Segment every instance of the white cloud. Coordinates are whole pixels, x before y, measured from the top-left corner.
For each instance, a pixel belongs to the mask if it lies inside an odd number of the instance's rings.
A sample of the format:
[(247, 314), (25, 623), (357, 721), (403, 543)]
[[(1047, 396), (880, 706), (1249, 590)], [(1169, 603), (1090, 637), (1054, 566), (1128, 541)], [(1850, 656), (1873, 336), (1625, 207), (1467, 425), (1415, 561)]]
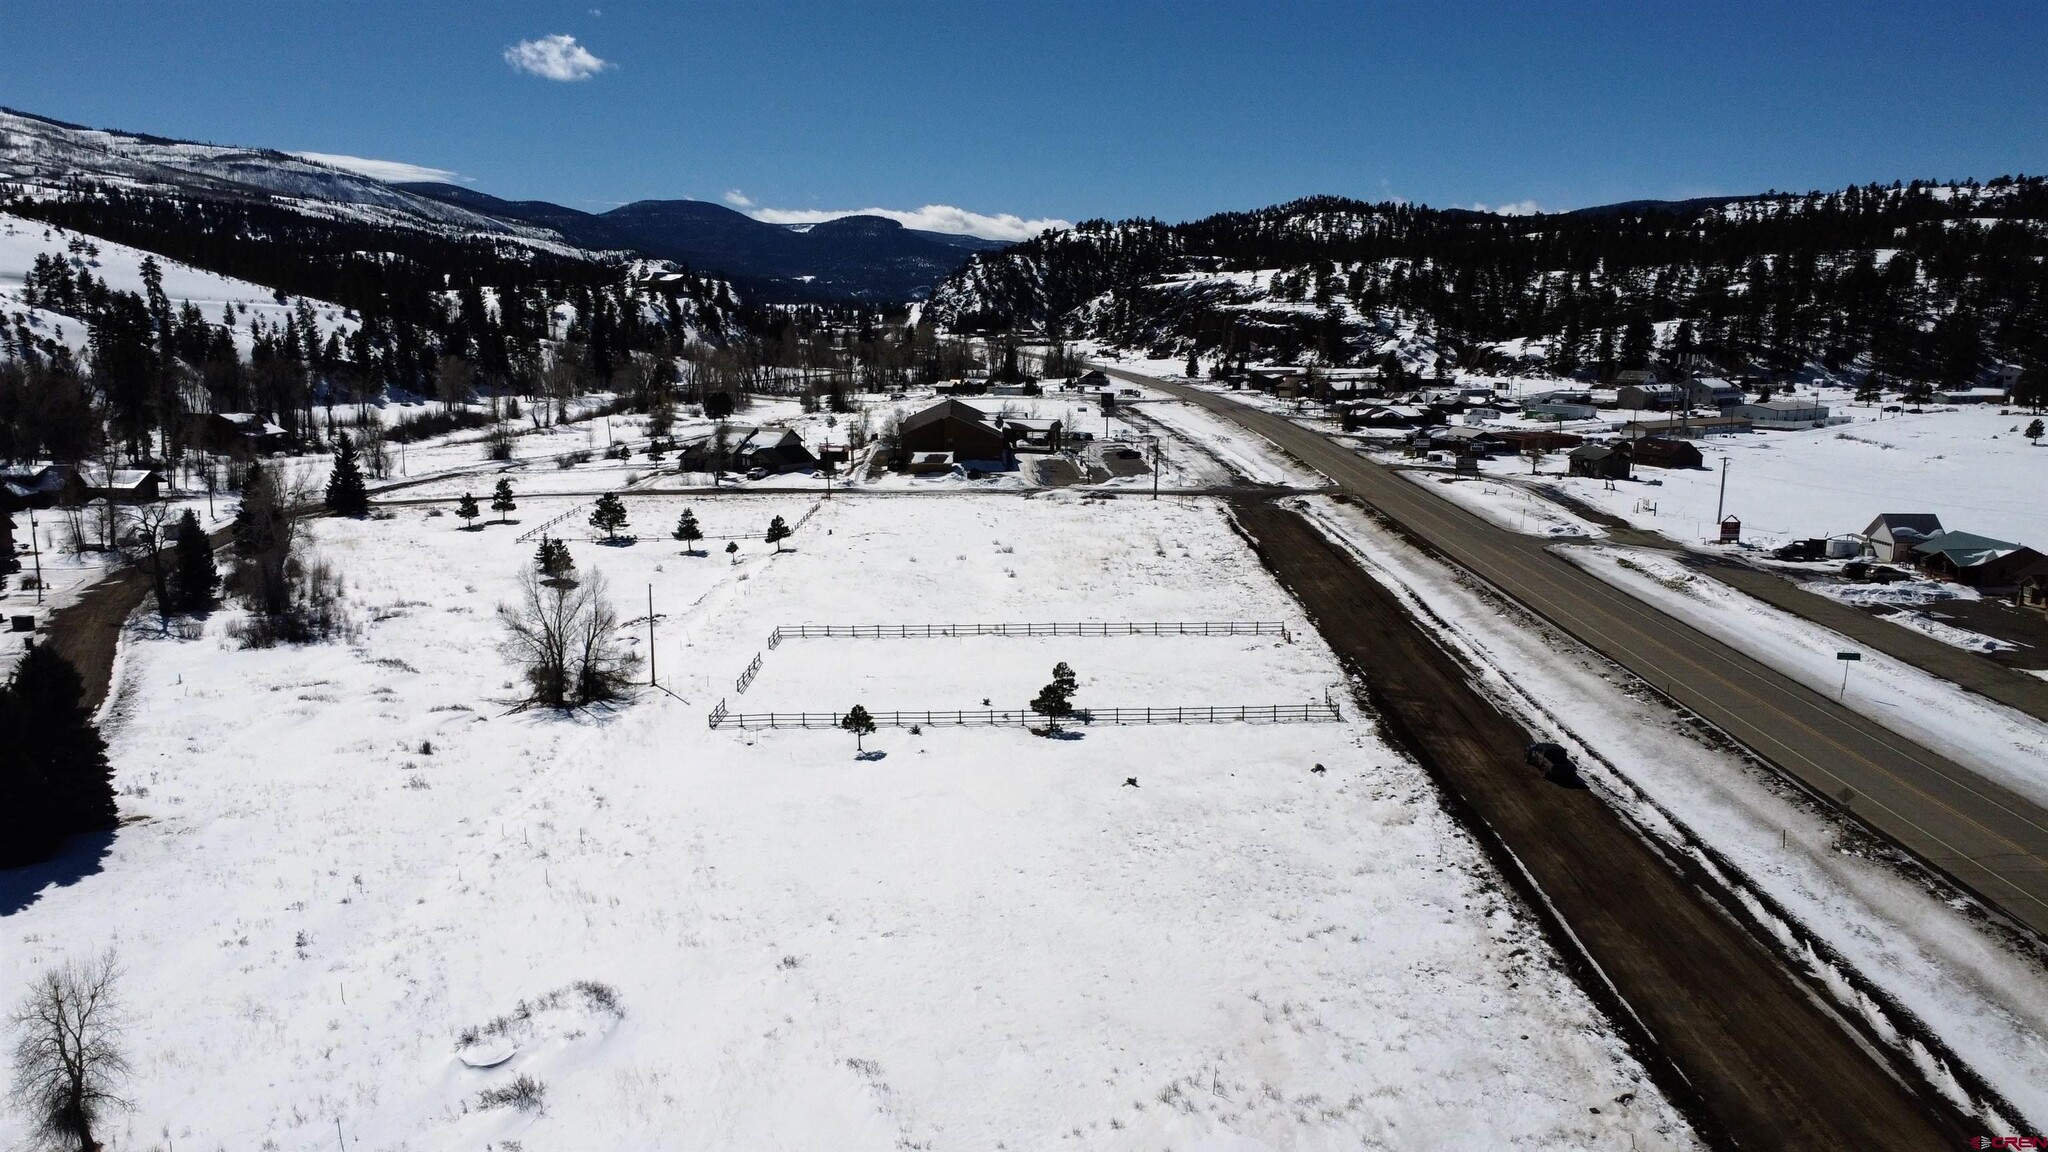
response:
[(1532, 198), (1515, 202), (1494, 206), (1476, 202), (1468, 206), (1470, 210), (1506, 216), (1524, 216), (1541, 214), (1544, 210)]
[(727, 204), (735, 208), (744, 210), (755, 208), (755, 202), (740, 190), (736, 188), (727, 190), (721, 197)]
[(567, 34), (554, 34), (531, 40), (526, 40), (506, 49), (503, 58), (516, 69), (553, 81), (577, 81), (586, 80), (612, 65), (596, 56)]
[(461, 176), (453, 171), (401, 162), (309, 151), (297, 151), (289, 154), (311, 162), (361, 175), (386, 183), (423, 182), (467, 182), (468, 178)]
[(988, 215), (946, 205), (926, 205), (910, 211), (875, 208), (837, 211), (780, 209), (756, 207), (748, 209), (748, 215), (763, 222), (778, 224), (813, 224), (855, 215), (877, 216), (895, 220), (909, 228), (950, 234), (971, 235), (995, 240), (1018, 241), (1029, 239), (1049, 230), (1071, 228), (1071, 222), (1057, 218), (1027, 219), (1008, 213)]

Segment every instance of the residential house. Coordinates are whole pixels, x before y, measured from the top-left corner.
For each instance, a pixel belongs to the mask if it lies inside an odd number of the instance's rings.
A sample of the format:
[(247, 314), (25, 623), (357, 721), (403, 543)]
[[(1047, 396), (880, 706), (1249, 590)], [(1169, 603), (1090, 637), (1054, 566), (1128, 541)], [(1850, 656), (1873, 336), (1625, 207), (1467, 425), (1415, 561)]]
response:
[(1605, 479), (1629, 479), (1631, 458), (1629, 446), (1625, 443), (1613, 444), (1583, 444), (1567, 453), (1569, 475)]
[(1739, 404), (1730, 409), (1733, 414), (1749, 418), (1754, 429), (1797, 430), (1822, 427), (1845, 420), (1829, 418), (1829, 408), (1815, 400), (1785, 399)]
[(0, 513), (30, 508), (39, 509), (53, 507), (74, 485), (75, 472), (70, 466), (53, 464), (0, 471)]
[(1623, 384), (1615, 390), (1618, 407), (1631, 410), (1650, 410), (1663, 411), (1678, 406), (1680, 399), (1679, 388), (1670, 384), (1646, 382)]
[(255, 413), (197, 413), (186, 417), (185, 435), (207, 451), (242, 459), (288, 451), (291, 446), (291, 437), (285, 429)]
[(1390, 428), (1410, 428), (1422, 423), (1430, 417), (1428, 410), (1416, 406), (1398, 405), (1378, 405), (1349, 410), (1344, 413), (1343, 424), (1347, 431), (1361, 427)]
[(1938, 579), (1949, 580), (1983, 590), (2013, 589), (2024, 576), (2048, 571), (2048, 557), (2022, 545), (1963, 532), (1946, 532), (1917, 546), (1914, 550), (1915, 558), (1923, 572)]
[(118, 469), (111, 472), (95, 467), (87, 467), (74, 473), (66, 498), (81, 503), (104, 499), (114, 504), (135, 505), (154, 503), (162, 498), (163, 476), (151, 469)]
[(1894, 514), (1879, 514), (1861, 534), (1872, 554), (1882, 562), (1909, 563), (1914, 560), (1914, 548), (1945, 533), (1938, 516), (1931, 514)]
[(1062, 422), (1058, 420), (1000, 417), (995, 421), (1008, 446), (1013, 452), (1020, 447), (1047, 452), (1058, 452), (1062, 446)]
[(1703, 468), (1703, 458), (1698, 448), (1686, 440), (1664, 437), (1644, 437), (1632, 441), (1632, 457), (1635, 465), (1662, 468)]
[(764, 469), (769, 472), (806, 470), (817, 467), (818, 459), (804, 444), (796, 431), (781, 427), (760, 427), (751, 430), (731, 445), (732, 466), (740, 470)]
[(960, 401), (948, 399), (904, 418), (900, 431), (899, 450), (906, 456), (917, 453), (950, 453), (957, 461), (1008, 462), (1011, 444), (989, 414)]
[(1430, 450), (1455, 452), (1460, 455), (1489, 456), (1507, 450), (1507, 442), (1495, 431), (1474, 427), (1454, 426), (1439, 426), (1418, 432), (1413, 440), (1417, 446)]
[(1681, 382), (1678, 387), (1683, 405), (1690, 408), (1710, 407), (1723, 411), (1741, 405), (1745, 399), (1745, 394), (1740, 387), (1725, 379), (1712, 377), (1702, 377)]
[(1071, 387), (1082, 390), (1098, 390), (1110, 388), (1113, 384), (1112, 379), (1099, 369), (1092, 369), (1073, 381)]

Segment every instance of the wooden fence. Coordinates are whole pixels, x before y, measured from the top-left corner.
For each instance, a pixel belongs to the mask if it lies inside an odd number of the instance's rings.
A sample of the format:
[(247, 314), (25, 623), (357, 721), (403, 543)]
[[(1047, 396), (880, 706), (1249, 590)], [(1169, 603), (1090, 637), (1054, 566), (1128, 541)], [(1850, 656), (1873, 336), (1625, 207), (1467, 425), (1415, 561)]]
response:
[[(1335, 702), (1329, 699), (1303, 704), (1215, 706), (1125, 707), (1079, 709), (1061, 723), (1075, 726), (1246, 723), (1335, 722), (1343, 720)], [(1028, 710), (981, 709), (977, 710), (872, 712), (871, 716), (877, 727), (948, 726), (1014, 726), (1043, 725), (1047, 718)], [(825, 729), (839, 727), (843, 713), (730, 713), (724, 700), (712, 709), (708, 723), (711, 728), (773, 729), (784, 728)]]
[(1209, 636), (1276, 635), (1292, 641), (1284, 621), (1211, 621), (1207, 622), (1071, 622), (1049, 623), (788, 625), (775, 627), (768, 640), (769, 649), (777, 648), (784, 640), (814, 638), (853, 638), (890, 639), (993, 636), (1016, 637), (1105, 637), (1146, 635)]
[(747, 690), (763, 665), (761, 656), (758, 652), (752, 661), (737, 679), (735, 686), (737, 694), (744, 694)]

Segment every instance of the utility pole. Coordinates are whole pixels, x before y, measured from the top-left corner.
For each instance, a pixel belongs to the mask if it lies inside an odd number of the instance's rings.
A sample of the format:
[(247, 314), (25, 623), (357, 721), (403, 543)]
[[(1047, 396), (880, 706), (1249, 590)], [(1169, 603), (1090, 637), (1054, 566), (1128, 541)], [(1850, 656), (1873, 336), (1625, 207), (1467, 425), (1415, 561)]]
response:
[(656, 685), (655, 621), (655, 616), (652, 595), (652, 586), (650, 582), (647, 586), (648, 604), (648, 659), (650, 679), (648, 684), (652, 687)]
[(1729, 458), (1724, 456), (1722, 466), (1722, 471), (1719, 497), (1717, 501), (1717, 513), (1716, 517), (1717, 529), (1723, 518), (1725, 506), (1725, 497)]
[(1160, 439), (1155, 435), (1152, 439), (1152, 499), (1156, 501), (1158, 496), (1160, 453)]
[(34, 509), (30, 507), (29, 512), (31, 531), (31, 548), (35, 565), (37, 588), (37, 602), (39, 606), (43, 603), (44, 593), (44, 584), (42, 572), (40, 565), (40, 545), (35, 518)]

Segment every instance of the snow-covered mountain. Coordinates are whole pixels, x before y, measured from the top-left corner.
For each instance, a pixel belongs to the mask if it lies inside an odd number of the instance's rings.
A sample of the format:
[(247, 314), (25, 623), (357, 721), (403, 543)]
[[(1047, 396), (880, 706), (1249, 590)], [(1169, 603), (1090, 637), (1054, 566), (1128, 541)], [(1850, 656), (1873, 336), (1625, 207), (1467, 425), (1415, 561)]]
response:
[(0, 187), (31, 194), (55, 192), (88, 184), (224, 199), (264, 199), (298, 206), (311, 213), (330, 215), (339, 207), (356, 209), (366, 221), (392, 226), (559, 242), (561, 238), (549, 229), (518, 221), (501, 219), (403, 190), (379, 180), (275, 150), (210, 145), (72, 125), (0, 107)]
[(733, 281), (750, 299), (892, 302), (920, 299), (973, 253), (1001, 248), (1002, 242), (909, 229), (890, 219), (855, 217), (796, 227), (764, 223), (722, 205), (688, 199), (639, 201), (604, 213), (590, 213), (543, 201), (512, 201), (446, 183), (394, 183), (296, 154), (265, 148), (230, 147), (79, 126), (0, 108), (0, 195), (53, 196), (90, 188), (156, 195), (265, 204), (314, 218), (342, 220), (456, 238), (497, 238), (572, 257), (627, 251), (674, 262)]

